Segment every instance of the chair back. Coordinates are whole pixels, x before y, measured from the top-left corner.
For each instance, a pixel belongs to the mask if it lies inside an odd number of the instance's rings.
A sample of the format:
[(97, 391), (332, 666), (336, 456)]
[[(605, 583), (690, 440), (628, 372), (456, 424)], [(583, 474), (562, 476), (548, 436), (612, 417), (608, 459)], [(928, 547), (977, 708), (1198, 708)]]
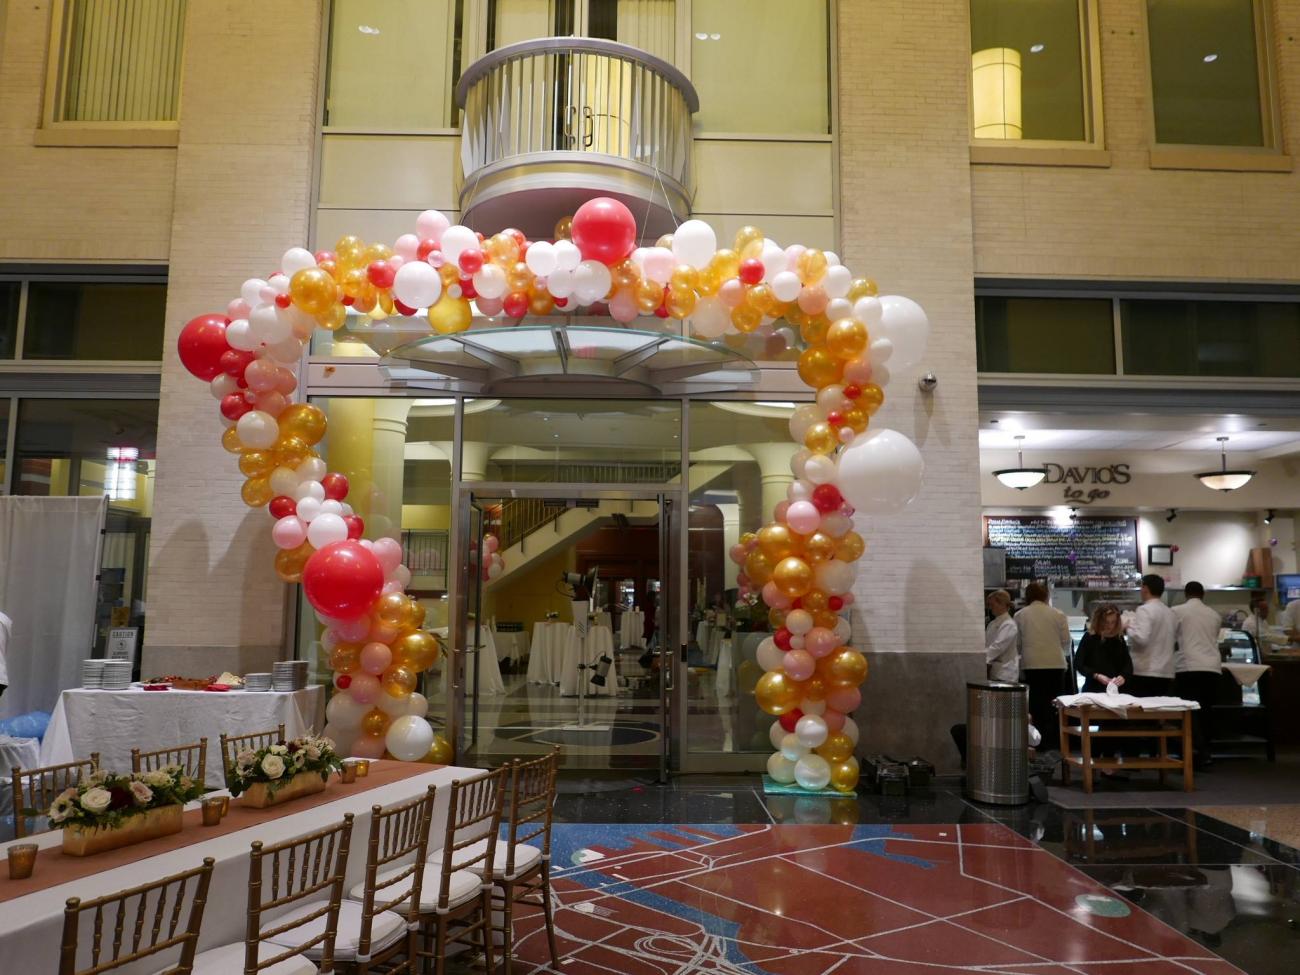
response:
[(151, 751), (142, 751), (138, 748), (132, 748), (131, 752), (132, 772), (138, 773), (165, 769), (170, 766), (180, 766), (189, 777), (201, 785), (205, 782), (206, 768), (207, 738), (203, 738), (194, 743), (169, 747)]
[[(166, 973), (191, 973), (214, 861), (206, 857), (201, 866), (154, 882), (87, 901), (74, 898), (67, 899), (60, 956), (59, 975), (93, 975), (122, 968), (179, 946), (180, 958)], [(89, 967), (77, 968), (81, 928), (88, 923), (90, 940)]]
[[(319, 946), (321, 953), (320, 972), (331, 972), (340, 906), (344, 892), (344, 884), (354, 816), (350, 812), (336, 825), (270, 846), (254, 841), (251, 848), (244, 973), (250, 975)], [(327, 920), (324, 930), (314, 935), (303, 934), (303, 942), (292, 947), (275, 946), (283, 951), (260, 960), (259, 942), (311, 924), (323, 917)], [(278, 926), (273, 918), (263, 930), (262, 919), (266, 913), (286, 913), (297, 902), (320, 901), (318, 909)], [(328, 900), (321, 900), (321, 891), (328, 891)]]
[(39, 810), (43, 816), (58, 795), (68, 788), (76, 786), (83, 777), (94, 774), (99, 769), (99, 753), (92, 753), (88, 759), (57, 765), (24, 770), (19, 768), (12, 769), (12, 795), (16, 838), (22, 838), (28, 835), (26, 818), (22, 811), (27, 808)]
[(522, 844), (527, 844), (538, 837), (542, 837), (542, 860), (549, 859), (559, 751), (558, 747), (547, 756), (528, 762), (516, 762), (512, 768), (508, 802), (505, 812), (509, 834), (506, 863), (504, 871), (506, 877), (514, 877), (517, 848)]
[[(358, 957), (363, 958), (370, 953), (373, 917), (386, 911), (394, 911), (405, 915), (411, 923), (419, 917), (422, 892), (422, 880), (432, 819), (436, 786), (430, 785), (423, 796), (386, 808), (373, 806), (368, 844)], [(404, 859), (409, 859), (404, 868), (391, 867)]]
[(228, 788), (231, 782), (231, 772), (235, 765), (238, 754), (247, 749), (255, 750), (262, 747), (278, 744), (285, 741), (285, 727), (282, 722), (274, 729), (238, 735), (220, 734), (220, 740), (223, 771)]
[(450, 882), (452, 873), (472, 868), (490, 884), (493, 873), (494, 856), (502, 812), (506, 766), (468, 780), (456, 780), (452, 783), (442, 855), (441, 875), (437, 906), (439, 911), (447, 911), (450, 905)]

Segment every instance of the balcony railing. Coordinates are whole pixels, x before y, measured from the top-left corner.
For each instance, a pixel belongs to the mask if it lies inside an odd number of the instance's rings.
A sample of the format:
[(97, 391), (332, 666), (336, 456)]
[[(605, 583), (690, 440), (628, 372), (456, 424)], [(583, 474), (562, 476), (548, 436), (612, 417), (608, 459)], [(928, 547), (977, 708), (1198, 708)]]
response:
[[(653, 209), (646, 234), (689, 216), (692, 146), (692, 113), (698, 110), (698, 97), (689, 80), (674, 66), (634, 47), (602, 39), (565, 37), (532, 40), (499, 48), (472, 64), (460, 78), (455, 97), (463, 112), (461, 211), (464, 223), (476, 218), (485, 227), (516, 226), (548, 236), (555, 219), (602, 192)], [(494, 225), (490, 215), (504, 218)]]

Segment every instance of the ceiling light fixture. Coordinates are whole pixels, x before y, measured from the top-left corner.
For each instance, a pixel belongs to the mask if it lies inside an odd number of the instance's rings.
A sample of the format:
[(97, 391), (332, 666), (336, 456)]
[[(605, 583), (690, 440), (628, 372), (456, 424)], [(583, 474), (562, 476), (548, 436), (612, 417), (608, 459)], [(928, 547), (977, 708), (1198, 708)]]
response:
[(1212, 63), (1218, 60), (1219, 55), (1216, 53), (1211, 53), (1203, 56), (1203, 63)]
[(380, 29), (369, 25), (359, 25), (358, 30), (360, 33), (371, 36), (379, 35), (381, 33)]
[(1015, 438), (1018, 446), (1018, 467), (993, 471), (994, 475), (1003, 485), (1019, 490), (1023, 490), (1037, 485), (1043, 481), (1047, 474), (1046, 468), (1033, 468), (1024, 466), (1022, 441), (1026, 438), (1018, 434)]
[(1030, 46), (1030, 52), (1035, 54), (1040, 53), (1045, 49), (1045, 44), (1041, 43), (1036, 43)]
[(1165, 520), (1171, 524), (1178, 516), (1177, 509), (1170, 508), (1167, 516)]
[(1276, 510), (1271, 508), (1267, 510), (1264, 519), (1264, 524), (1271, 524), (1274, 519), (1276, 515)]
[(1207, 487), (1213, 490), (1228, 492), (1242, 487), (1252, 479), (1256, 472), (1252, 470), (1240, 469), (1228, 470), (1226, 462), (1226, 444), (1229, 439), (1226, 435), (1215, 438), (1221, 446), (1221, 466), (1220, 470), (1202, 472), (1195, 475), (1198, 480)]

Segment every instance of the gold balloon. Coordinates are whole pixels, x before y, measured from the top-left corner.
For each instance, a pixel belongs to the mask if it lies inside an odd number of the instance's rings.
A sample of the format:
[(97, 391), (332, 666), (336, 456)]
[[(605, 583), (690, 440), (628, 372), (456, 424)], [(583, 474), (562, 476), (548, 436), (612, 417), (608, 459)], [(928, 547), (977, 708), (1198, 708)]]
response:
[(338, 286), (346, 296), (356, 299), (363, 294), (368, 286), (368, 280), (366, 270), (359, 266), (353, 266), (343, 272), (338, 282)]
[(827, 673), (832, 683), (841, 686), (857, 687), (866, 678), (868, 666), (865, 656), (853, 648), (845, 647), (828, 656)]
[(317, 266), (298, 270), (290, 280), (289, 293), (294, 303), (305, 312), (312, 315), (321, 315), (337, 302), (338, 286), (329, 273)]
[(772, 572), (772, 580), (781, 592), (792, 599), (800, 597), (812, 588), (813, 580), (813, 570), (804, 560), (794, 557), (788, 557), (777, 563)]
[(776, 563), (768, 558), (761, 548), (750, 552), (745, 559), (744, 566), (745, 573), (755, 585), (760, 586), (766, 583), (772, 576), (773, 567)]
[(761, 551), (772, 565), (789, 556), (794, 554), (796, 546), (796, 536), (789, 527), (783, 524), (775, 523), (764, 526), (757, 534), (758, 542)]
[(815, 749), (816, 753), (832, 764), (844, 761), (852, 755), (854, 750), (854, 742), (841, 731), (829, 734), (823, 744)]
[(848, 826), (855, 825), (860, 822), (860, 812), (858, 803), (856, 799), (835, 799), (830, 802), (831, 811), (830, 822), (837, 825)]
[[(507, 270), (507, 283), (510, 291), (527, 291), (534, 280), (534, 276), (525, 262), (516, 260)], [(510, 243), (514, 243), (512, 237)]]
[(736, 277), (738, 273), (741, 259), (739, 254), (733, 250), (724, 248), (716, 252), (710, 260), (708, 267), (717, 273), (721, 281)]
[(393, 658), (394, 662), (417, 673), (427, 670), (438, 660), (440, 653), (439, 645), (432, 635), (422, 630), (418, 630), (398, 637), (392, 645)]
[(394, 664), (385, 671), (381, 678), (381, 684), (386, 693), (393, 698), (401, 699), (408, 698), (417, 685), (417, 679), (416, 674), (406, 667), (399, 664)]
[(303, 568), (308, 560), (315, 550), (307, 541), (293, 549), (283, 549), (278, 551), (275, 557), (274, 564), (276, 573), (283, 582), (296, 583), (301, 581)]
[(459, 267), (455, 262), (444, 264), (437, 270), (443, 287), (448, 288), (459, 285), (460, 277)]
[(824, 315), (806, 316), (800, 327), (800, 335), (806, 346), (819, 346), (825, 343), (830, 324)]
[(763, 246), (763, 239), (759, 238), (748, 242), (741, 251), (741, 259), (756, 259), (761, 257)]
[(740, 693), (747, 695), (754, 695), (756, 687), (764, 672), (754, 661), (745, 659), (736, 668), (737, 685)]
[(736, 232), (734, 240), (734, 249), (738, 254), (743, 253), (747, 245), (752, 241), (756, 240), (761, 242), (764, 236), (761, 230), (753, 226), (747, 225), (741, 228)]
[(359, 665), (359, 656), (361, 648), (360, 644), (342, 643), (335, 646), (329, 655), (328, 663), (331, 670), (337, 672), (355, 672)]
[(311, 451), (310, 446), (299, 436), (282, 436), (278, 441), (272, 452), (277, 466), (295, 468), (305, 460)]
[(662, 285), (644, 278), (636, 283), (635, 287), (634, 300), (640, 312), (648, 314), (654, 312), (664, 300), (664, 290)]
[(758, 682), (755, 688), (755, 695), (757, 704), (764, 712), (776, 716), (784, 714), (794, 709), (801, 699), (801, 688), (783, 671), (777, 670), (766, 673)]
[(824, 700), (827, 694), (829, 689), (822, 677), (814, 676), (803, 682), (803, 698), (801, 699), (817, 702)]
[(232, 425), (224, 430), (221, 439), (222, 446), (227, 452), (234, 453), (240, 453), (245, 449), (241, 443), (238, 436), (236, 427)]
[(844, 411), (842, 415), (845, 425), (859, 433), (865, 430), (869, 424), (870, 418), (867, 412), (855, 405)]
[(817, 589), (812, 589), (801, 598), (801, 607), (811, 613), (827, 610), (828, 598), (827, 594)]
[(823, 421), (819, 421), (809, 427), (805, 434), (804, 444), (811, 452), (822, 454), (831, 454), (839, 444), (837, 431), (830, 424)]
[(720, 271), (712, 264), (711, 264), (699, 272), (696, 290), (701, 297), (709, 297), (717, 294), (724, 280)]
[(755, 308), (742, 303), (731, 311), (731, 321), (740, 333), (749, 333), (754, 331), (762, 321), (762, 313)]
[(869, 278), (857, 278), (852, 281), (847, 297), (850, 302), (855, 302), (859, 299), (865, 297), (873, 297), (878, 295), (879, 291), (878, 287), (875, 281)]
[(814, 565), (829, 560), (835, 556), (836, 548), (836, 541), (826, 534), (820, 531), (816, 531), (807, 537), (803, 544), (803, 556), (805, 560)]
[(808, 348), (801, 354), (798, 364), (798, 374), (805, 383), (815, 389), (819, 389), (837, 382), (840, 378), (843, 366), (841, 361), (822, 346), (813, 346)]
[(485, 241), (483, 248), (491, 261), (505, 267), (509, 273), (519, 260), (520, 248), (517, 240), (511, 235), (503, 233), (498, 233)]
[(317, 323), (322, 327), (330, 331), (338, 331), (346, 324), (347, 316), (347, 309), (342, 303), (333, 304), (325, 313), (316, 316)]
[[(395, 310), (395, 306), (391, 292), (387, 290), (379, 290), (377, 293), (377, 310), (383, 312), (384, 318), (392, 314)], [(371, 318), (378, 318), (378, 316), (372, 311)]]
[(741, 534), (738, 540), (740, 544), (748, 548), (757, 541), (757, 532), (748, 531)]
[(855, 758), (851, 757), (844, 761), (832, 764), (831, 769), (830, 784), (832, 788), (841, 793), (850, 793), (855, 790), (860, 776), (859, 764)]
[(612, 281), (616, 289), (633, 286), (640, 277), (639, 272), (629, 257), (609, 267)]
[(674, 236), (673, 234), (663, 234), (657, 240), (655, 246), (664, 249), (671, 250), (673, 242)]
[(838, 541), (835, 551), (835, 558), (847, 562), (853, 562), (859, 559), (865, 550), (865, 542), (861, 536), (854, 531), (850, 530)]
[(676, 266), (671, 275), (669, 285), (671, 291), (694, 291), (699, 283), (699, 272), (690, 265), (683, 264)]
[(768, 618), (770, 626), (774, 629), (779, 629), (785, 625), (786, 620), (788, 613), (786, 609), (774, 608), (769, 609)]
[(558, 220), (553, 229), (553, 235), (556, 240), (567, 240), (571, 239), (572, 233), (572, 216), (564, 216)]
[(411, 601), (411, 614), (408, 626), (416, 629), (420, 628), (424, 623), (426, 616), (426, 609), (424, 605), (413, 599)]
[(827, 609), (823, 609), (813, 613), (814, 625), (833, 630), (837, 623), (839, 618), (837, 614)]
[(869, 414), (874, 414), (884, 402), (884, 390), (878, 385), (872, 383), (862, 387), (860, 395), (854, 404)]
[(441, 734), (435, 734), (434, 742), (426, 756), (419, 761), (429, 764), (448, 765), (454, 760), (454, 751), (449, 741)]
[(532, 314), (538, 316), (544, 316), (552, 314), (555, 309), (554, 298), (545, 289), (532, 293), (530, 285), (529, 309)]
[(818, 249), (811, 248), (804, 251), (799, 257), (796, 263), (796, 270), (803, 284), (808, 285), (813, 285), (821, 281), (825, 276), (828, 265), (824, 252)]
[(382, 710), (375, 708), (363, 715), (361, 722), (361, 730), (366, 734), (377, 738), (385, 733), (390, 722), (390, 717)]
[(239, 470), (247, 477), (256, 477), (265, 475), (275, 468), (274, 458), (271, 452), (266, 450), (246, 450), (241, 455), (239, 461)]
[(666, 300), (666, 307), (671, 317), (678, 320), (686, 318), (694, 309), (698, 300), (694, 291), (688, 290), (680, 292), (674, 291), (670, 292)]
[(251, 507), (263, 507), (275, 496), (266, 477), (259, 476), (250, 478), (244, 482), (241, 488), (241, 496), (245, 504)]
[(469, 302), (463, 298), (454, 298), (445, 293), (428, 311), (427, 316), (430, 324), (439, 334), (453, 334), (467, 330), (471, 324), (472, 312)]
[(310, 445), (318, 443), (324, 436), (327, 428), (327, 420), (322, 410), (312, 404), (296, 403), (288, 406), (279, 416), (278, 423), (281, 437), (297, 437)]
[(385, 260), (393, 255), (393, 251), (388, 245), (381, 243), (375, 243), (366, 247), (362, 257), (363, 262), (368, 265), (373, 262), (378, 261)]
[(374, 616), (381, 621), (391, 626), (401, 628), (409, 625), (411, 617), (411, 601), (405, 594), (398, 592), (382, 594), (376, 602), (372, 611)]
[(345, 235), (336, 242), (334, 250), (338, 264), (343, 267), (350, 267), (358, 264), (365, 249), (364, 241), (354, 235)]
[(829, 328), (826, 335), (826, 345), (830, 353), (841, 359), (853, 359), (859, 357), (868, 346), (868, 332), (864, 323), (852, 318), (844, 318), (836, 321)]

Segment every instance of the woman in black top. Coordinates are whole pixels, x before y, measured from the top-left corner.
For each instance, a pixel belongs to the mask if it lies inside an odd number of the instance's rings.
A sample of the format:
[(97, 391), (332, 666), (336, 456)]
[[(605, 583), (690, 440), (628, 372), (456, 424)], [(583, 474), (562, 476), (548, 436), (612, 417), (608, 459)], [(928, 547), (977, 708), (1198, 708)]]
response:
[(1133, 665), (1122, 631), (1120, 610), (1113, 603), (1102, 603), (1095, 608), (1087, 631), (1081, 640), (1075, 654), (1075, 666), (1078, 673), (1085, 678), (1083, 692), (1104, 692), (1108, 684), (1114, 683), (1121, 690), (1133, 673)]

